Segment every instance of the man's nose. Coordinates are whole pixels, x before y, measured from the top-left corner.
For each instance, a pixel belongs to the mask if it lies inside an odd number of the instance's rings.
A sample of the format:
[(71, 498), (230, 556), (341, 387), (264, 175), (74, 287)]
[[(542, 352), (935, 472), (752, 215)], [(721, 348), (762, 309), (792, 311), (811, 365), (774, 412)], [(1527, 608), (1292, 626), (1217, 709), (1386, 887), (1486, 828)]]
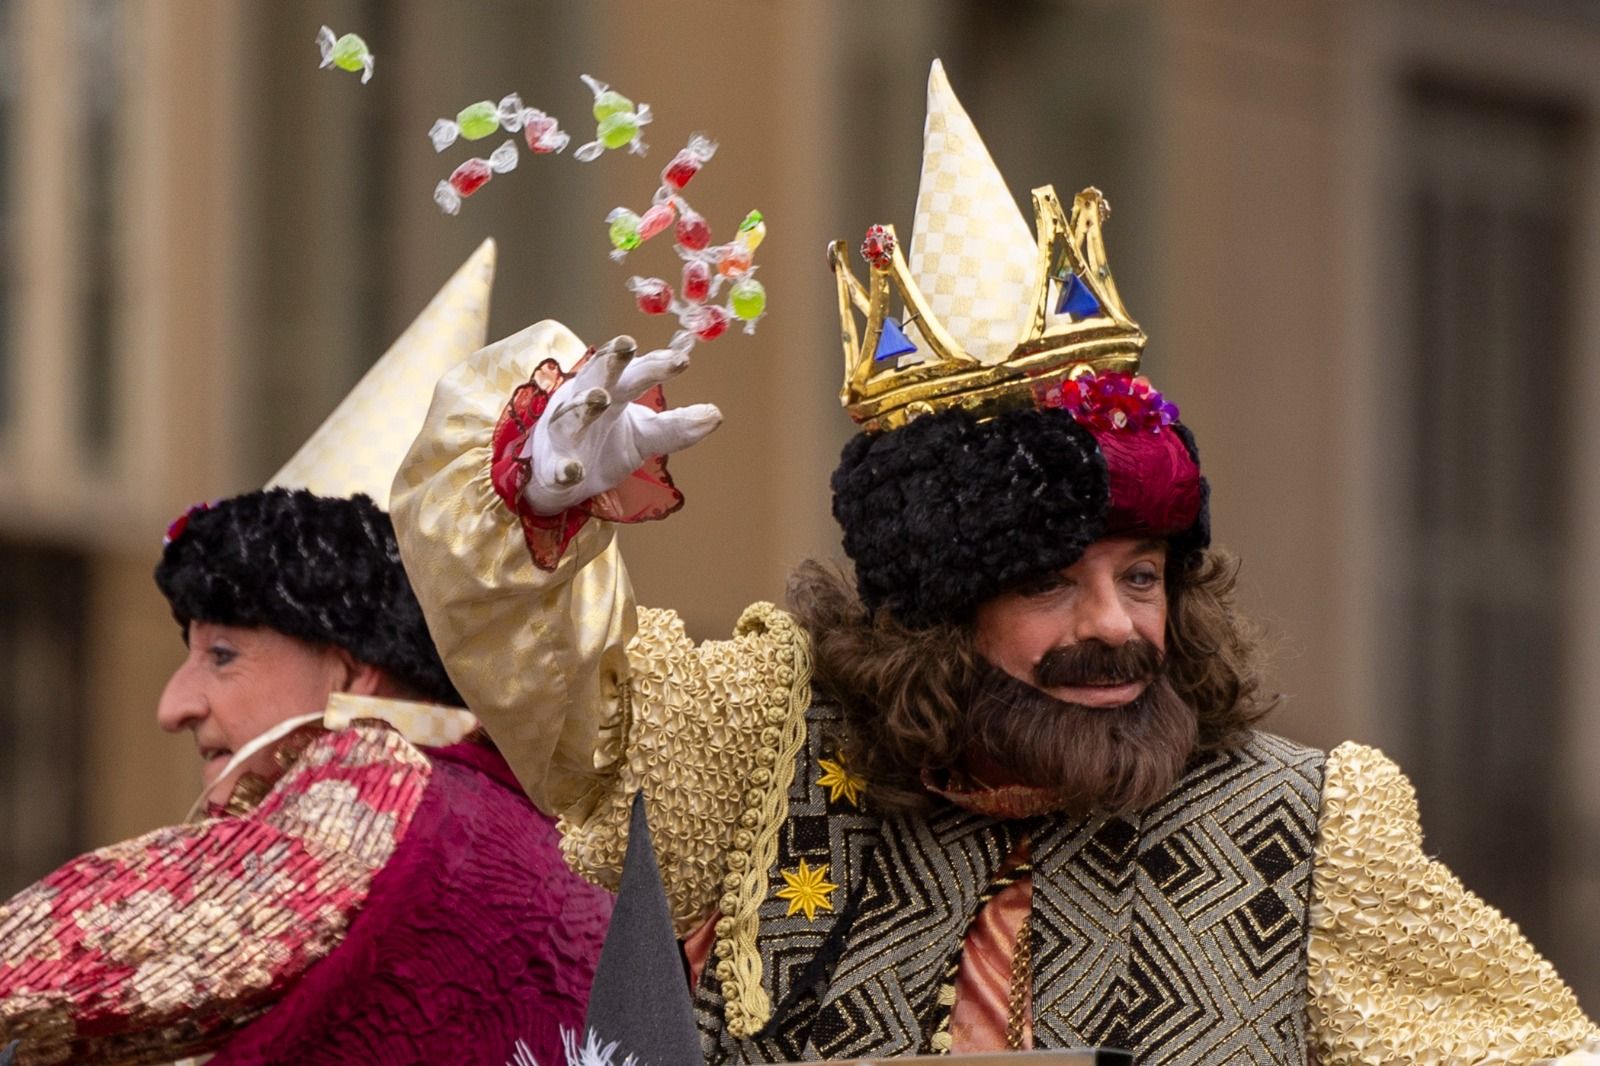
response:
[(191, 666), (187, 659), (173, 674), (167, 683), (158, 702), (157, 715), (158, 724), (164, 731), (176, 733), (191, 726), (205, 717), (206, 708), (203, 696), (195, 680)]
[(1086, 584), (1078, 601), (1073, 638), (1079, 642), (1091, 639), (1098, 640), (1109, 646), (1120, 646), (1134, 637), (1136, 633), (1132, 617), (1119, 595), (1114, 581), (1107, 579)]

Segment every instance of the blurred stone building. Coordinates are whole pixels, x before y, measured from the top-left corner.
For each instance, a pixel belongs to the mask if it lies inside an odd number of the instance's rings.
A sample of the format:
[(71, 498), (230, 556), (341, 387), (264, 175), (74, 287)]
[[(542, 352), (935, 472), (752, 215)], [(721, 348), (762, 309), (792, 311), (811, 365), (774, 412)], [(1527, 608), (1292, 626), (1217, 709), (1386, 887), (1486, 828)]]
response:
[[(705, 344), (671, 398), (722, 404), (724, 428), (672, 465), (689, 505), (668, 522), (624, 534), (641, 599), (679, 607), (699, 637), (724, 634), (748, 599), (778, 596), (796, 559), (837, 552), (825, 481), (850, 426), (835, 402), (842, 362), (824, 242), (888, 221), (910, 232), (928, 60), (939, 54), (1022, 204), (1031, 185), (1101, 186), (1115, 207), (1107, 238), (1124, 299), (1152, 336), (1147, 367), (1198, 433), (1213, 487), (1216, 536), (1243, 556), (1242, 601), (1272, 637), (1279, 731), (1322, 746), (1350, 737), (1389, 749), (1417, 782), (1431, 849), (1524, 926), (1597, 1012), (1600, 1005), (1600, 433), (1600, 232), (1600, 13), (1582, 0), (1295, 0), (725, 3), (327, 0), (0, 0), (0, 894), (12, 891), (73, 852), (177, 818), (199, 787), (191, 743), (156, 731), (153, 705), (182, 645), (149, 576), (166, 522), (189, 503), (260, 486), (485, 234), (501, 242), (493, 334), (555, 316), (592, 340), (627, 330), (658, 344), (665, 330), (636, 314), (622, 279), (668, 266), (608, 262), (602, 220), (610, 207), (646, 197), (661, 163), (696, 129), (723, 145), (691, 191), (722, 231), (759, 206), (772, 231), (760, 254), (771, 310), (758, 335)], [(431, 188), (468, 152), (434, 154), (424, 134), (434, 118), (514, 90), (586, 135), (583, 71), (655, 107), (649, 159), (528, 158), (447, 218), (430, 203)], [(317, 70), (313, 36), (322, 22), (364, 34), (378, 56), (374, 81)]]

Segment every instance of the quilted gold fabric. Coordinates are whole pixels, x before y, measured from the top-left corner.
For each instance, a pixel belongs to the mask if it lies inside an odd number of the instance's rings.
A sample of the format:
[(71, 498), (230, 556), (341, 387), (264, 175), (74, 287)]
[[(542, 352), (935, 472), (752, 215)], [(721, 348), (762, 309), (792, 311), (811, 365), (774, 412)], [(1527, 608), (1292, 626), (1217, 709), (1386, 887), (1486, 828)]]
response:
[(1462, 886), (1447, 868), (1425, 856), (1414, 790), (1396, 765), (1375, 749), (1347, 742), (1329, 754), (1314, 875), (1309, 967), (1313, 1045), (1321, 1064), (1524, 1062), (1569, 1051), (1597, 1033), (1568, 988), (1511, 921)]

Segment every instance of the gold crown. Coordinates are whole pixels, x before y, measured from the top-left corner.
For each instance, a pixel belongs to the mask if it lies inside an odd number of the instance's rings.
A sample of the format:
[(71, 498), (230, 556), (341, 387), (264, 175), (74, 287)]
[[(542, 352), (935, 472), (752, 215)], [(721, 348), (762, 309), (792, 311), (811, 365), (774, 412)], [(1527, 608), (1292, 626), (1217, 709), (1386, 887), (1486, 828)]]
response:
[[(1136, 372), (1146, 336), (1124, 309), (1107, 263), (1101, 228), (1110, 208), (1098, 189), (1088, 188), (1076, 196), (1069, 219), (1052, 186), (1033, 189), (1038, 260), (1031, 316), (1017, 345), (1000, 362), (986, 363), (965, 351), (935, 315), (911, 273), (889, 226), (881, 253), (869, 259), (870, 276), (865, 287), (848, 267), (845, 241), (830, 246), (830, 261), (837, 280), (846, 368), (841, 401), (853, 419), (869, 431), (896, 429), (920, 415), (959, 406), (982, 418), (1034, 403), (1043, 388), (1087, 370)], [(897, 292), (904, 313), (894, 319), (890, 305)], [(857, 314), (866, 317), (864, 329), (858, 329)]]
[[(831, 260), (838, 286), (846, 367), (841, 402), (866, 430), (895, 429), (921, 414), (960, 406), (983, 418), (1035, 402), (1038, 393), (1084, 369), (1135, 370), (1146, 338), (1124, 310), (1107, 265), (1100, 229), (1110, 210), (1097, 190), (1087, 189), (1074, 200), (1070, 219), (1050, 186), (1034, 190), (1035, 228), (1030, 231), (974, 124), (955, 95), (937, 58), (929, 70), (921, 176), (908, 258), (902, 256), (890, 229), (875, 226), (861, 249), (872, 270), (866, 287), (850, 272), (842, 244), (831, 247)], [(897, 293), (901, 317), (891, 306)]]

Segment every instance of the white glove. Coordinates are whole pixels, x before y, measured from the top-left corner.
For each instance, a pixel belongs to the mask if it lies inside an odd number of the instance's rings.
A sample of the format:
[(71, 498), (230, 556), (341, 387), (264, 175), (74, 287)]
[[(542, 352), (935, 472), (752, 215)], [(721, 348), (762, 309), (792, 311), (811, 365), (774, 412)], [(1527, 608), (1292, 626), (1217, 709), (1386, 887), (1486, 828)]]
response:
[(530, 461), (530, 477), (523, 497), (537, 514), (555, 515), (584, 500), (618, 486), (650, 457), (670, 454), (699, 442), (721, 423), (721, 412), (712, 404), (697, 404), (658, 413), (631, 401), (689, 367), (689, 353), (668, 348), (637, 356), (635, 341), (624, 334), (604, 344), (576, 375), (556, 389), (520, 455)]

